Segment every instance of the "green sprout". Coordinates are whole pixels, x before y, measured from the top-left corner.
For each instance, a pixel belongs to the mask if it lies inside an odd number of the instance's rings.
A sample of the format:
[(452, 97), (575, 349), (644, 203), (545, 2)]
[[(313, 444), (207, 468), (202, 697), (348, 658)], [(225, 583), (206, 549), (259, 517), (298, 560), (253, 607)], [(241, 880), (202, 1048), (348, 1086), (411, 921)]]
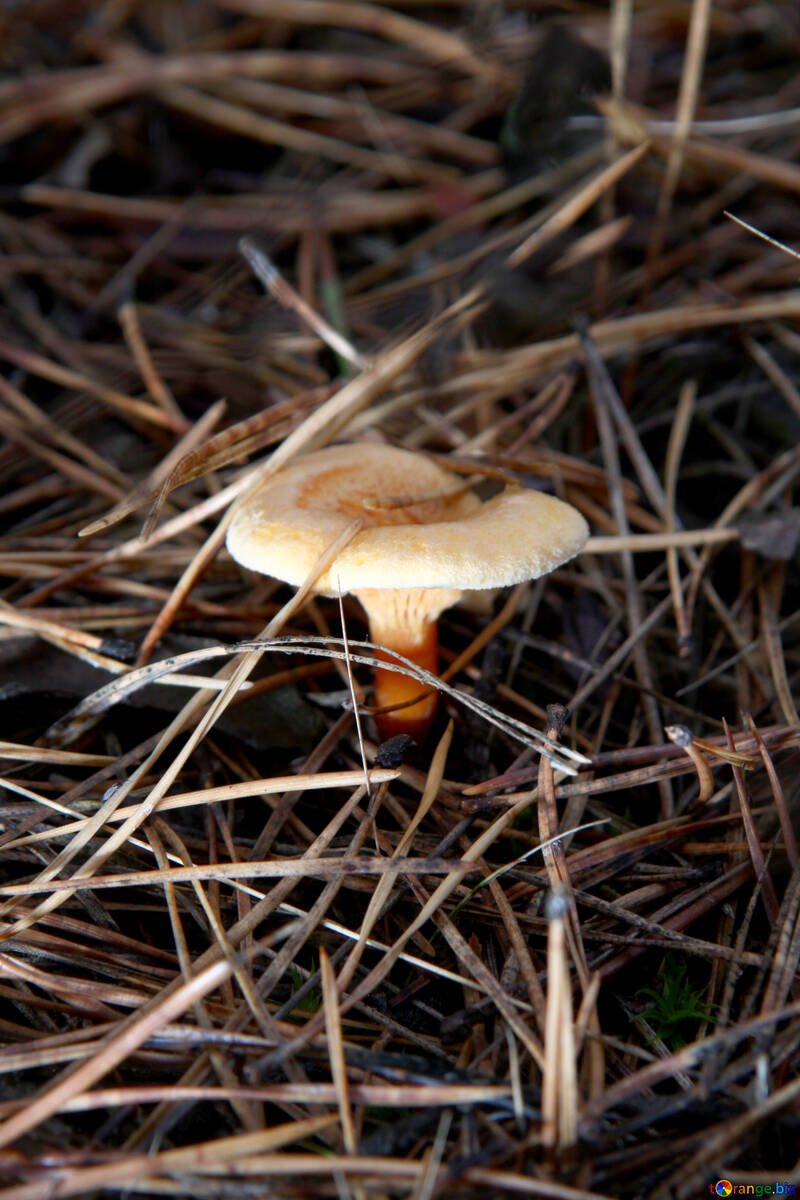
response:
[[(314, 988), (301, 996), (295, 1005), (297, 1011), (305, 1013), (316, 1013), (321, 1006), (322, 998), (321, 988)], [(289, 969), (292, 981), (292, 994), (301, 992), (306, 985), (303, 974), (292, 964)]]
[(685, 960), (674, 955), (667, 955), (658, 974), (658, 986), (640, 988), (636, 994), (636, 999), (639, 1003), (650, 1001), (638, 1014), (651, 1028), (654, 1034), (673, 1051), (689, 1043), (697, 1027), (709, 1021), (713, 1014), (713, 1007), (704, 1003), (704, 988), (694, 989), (688, 977)]

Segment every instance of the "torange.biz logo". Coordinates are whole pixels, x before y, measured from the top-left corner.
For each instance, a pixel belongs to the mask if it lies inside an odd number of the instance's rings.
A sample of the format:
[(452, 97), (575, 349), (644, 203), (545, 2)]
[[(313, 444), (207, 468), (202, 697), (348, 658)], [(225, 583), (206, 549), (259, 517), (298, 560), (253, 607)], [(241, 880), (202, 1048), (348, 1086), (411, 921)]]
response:
[(790, 1182), (756, 1183), (734, 1183), (726, 1179), (721, 1179), (716, 1182), (708, 1185), (710, 1194), (722, 1197), (741, 1196), (747, 1195), (756, 1197), (775, 1196), (793, 1196), (797, 1194), (795, 1184)]

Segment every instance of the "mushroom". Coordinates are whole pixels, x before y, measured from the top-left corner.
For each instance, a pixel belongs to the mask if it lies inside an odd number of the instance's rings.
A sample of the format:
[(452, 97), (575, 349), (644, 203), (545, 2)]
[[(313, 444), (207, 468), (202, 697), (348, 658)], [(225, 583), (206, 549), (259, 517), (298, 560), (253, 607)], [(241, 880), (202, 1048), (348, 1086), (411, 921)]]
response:
[[(321, 555), (356, 517), (363, 525), (313, 585), (322, 594), (354, 593), (367, 613), (371, 640), (387, 650), (398, 652), (430, 672), (437, 671), (437, 620), (442, 611), (459, 600), (466, 591), (499, 587), (544, 575), (578, 553), (589, 535), (585, 520), (575, 508), (541, 492), (512, 488), (483, 503), (458, 477), (423, 455), (379, 444), (366, 443), (334, 446), (303, 456), (270, 477), (241, 502), (227, 533), (228, 552), (243, 566), (299, 586), (313, 570)], [(407, 704), (422, 691), (418, 680), (378, 666), (375, 677), (375, 701), (381, 709), (403, 705), (395, 711), (377, 714), (378, 730), (384, 738), (403, 732), (422, 737), (436, 712), (436, 693)]]

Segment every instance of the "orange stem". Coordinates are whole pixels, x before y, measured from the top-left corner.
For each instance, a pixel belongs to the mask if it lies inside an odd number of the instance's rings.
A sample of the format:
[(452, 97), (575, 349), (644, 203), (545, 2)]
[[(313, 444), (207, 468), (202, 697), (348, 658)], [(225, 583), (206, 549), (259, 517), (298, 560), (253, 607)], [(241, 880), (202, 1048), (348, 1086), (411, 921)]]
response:
[[(375, 704), (379, 709), (407, 705), (394, 711), (376, 713), (375, 719), (380, 737), (384, 739), (401, 734), (409, 734), (419, 741), (424, 738), (437, 710), (438, 693), (434, 691), (409, 706), (408, 701), (413, 700), (429, 689), (416, 680), (402, 673), (377, 667), (375, 671)], [(394, 631), (390, 639), (381, 631), (382, 636), (373, 631), (371, 639), (403, 655), (425, 670), (436, 674), (438, 665), (438, 643), (436, 622), (425, 625), (418, 636)], [(385, 657), (386, 661), (392, 661), (391, 655), (382, 656), (378, 651), (378, 657)]]

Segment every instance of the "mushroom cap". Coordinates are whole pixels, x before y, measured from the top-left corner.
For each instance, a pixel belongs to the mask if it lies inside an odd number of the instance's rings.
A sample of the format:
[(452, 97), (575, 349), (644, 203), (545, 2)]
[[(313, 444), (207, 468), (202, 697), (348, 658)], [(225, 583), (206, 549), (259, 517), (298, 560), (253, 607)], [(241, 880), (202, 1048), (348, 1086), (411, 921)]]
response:
[(504, 586), (545, 574), (580, 552), (590, 532), (582, 515), (571, 506), (537, 491), (510, 489), (483, 504), (454, 474), (421, 455), (382, 444), (338, 445), (304, 456), (270, 477), (242, 502), (228, 530), (227, 550), (241, 565), (300, 586), (306, 579), (323, 553), (356, 517), (365, 523), (316, 582), (315, 590), (332, 594), (373, 589), (439, 588), (469, 590)]

